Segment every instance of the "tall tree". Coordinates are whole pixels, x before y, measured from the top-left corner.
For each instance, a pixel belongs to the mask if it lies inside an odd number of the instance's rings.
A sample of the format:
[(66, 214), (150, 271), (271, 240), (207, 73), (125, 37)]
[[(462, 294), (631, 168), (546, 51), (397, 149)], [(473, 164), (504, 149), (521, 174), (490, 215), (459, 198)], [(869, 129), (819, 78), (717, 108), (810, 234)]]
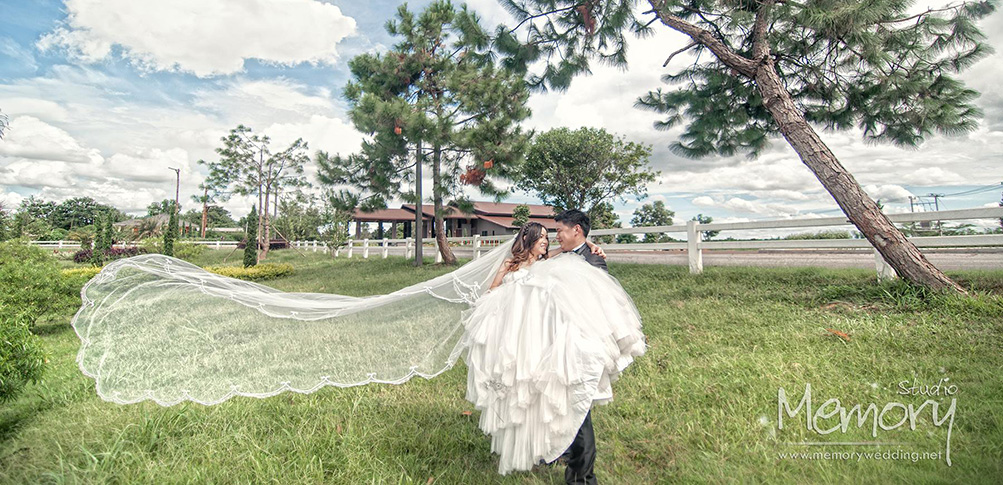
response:
[(646, 184), (655, 180), (658, 172), (648, 169), (648, 162), (651, 152), (649, 147), (619, 138), (604, 130), (585, 127), (573, 131), (567, 128), (558, 128), (535, 136), (526, 156), (518, 183), (519, 188), (541, 199), (545, 204), (553, 206), (557, 212), (569, 209), (576, 209), (591, 213), (595, 205), (618, 197), (622, 201), (629, 195), (639, 198), (646, 197)]
[(258, 220), (259, 218), (256, 210), (256, 206), (252, 205), (251, 211), (247, 219), (246, 232), (246, 239), (243, 260), (243, 267), (248, 267), (255, 266), (258, 262), (258, 258), (257, 243), (258, 245), (257, 228), (259, 227)]
[(162, 214), (169, 214), (173, 209), (174, 203), (174, 199), (164, 199), (159, 202), (152, 202), (148, 205), (147, 210), (147, 217), (150, 217)]
[(530, 206), (523, 204), (519, 204), (521, 205), (517, 205), (513, 211), (513, 225), (520, 227), (524, 225), (529, 221), (531, 213)]
[(398, 41), (386, 54), (363, 54), (349, 61), (352, 78), (343, 91), (351, 106), (350, 117), (358, 130), (369, 135), (360, 152), (346, 157), (318, 153), (319, 179), (327, 185), (351, 185), (357, 190), (339, 193), (342, 207), (370, 209), (386, 207), (388, 201), (397, 198), (422, 204), (420, 169), (425, 162), (430, 166), (436, 237), (445, 264), (457, 262), (446, 240), (444, 221), (447, 197), (456, 196), (462, 209), (470, 204), (461, 196), (463, 184), (477, 186), (482, 193), (499, 197), (506, 193), (493, 181), (513, 177), (528, 139), (517, 124), (530, 115), (525, 105), (529, 95), (521, 75), (498, 67), (490, 50), (490, 34), (481, 27), (478, 16), (464, 5), (457, 9), (449, 1), (435, 1), (417, 15), (408, 10), (406, 4), (398, 8), (396, 18), (388, 22), (385, 30)]
[(284, 187), (308, 185), (304, 176), (304, 165), (309, 159), (307, 154), (308, 146), (302, 139), (298, 139), (285, 149), (278, 152), (272, 152), (270, 147), (271, 139), (267, 136), (254, 134), (251, 128), (241, 125), (231, 130), (229, 135), (221, 139), (224, 146), (216, 150), (221, 159), (216, 162), (198, 161), (208, 167), (210, 172), (205, 184), (211, 186), (220, 200), (226, 200), (234, 193), (245, 196), (257, 196), (258, 200), (256, 207), (261, 207), (256, 234), (259, 239), (263, 238), (261, 259), (267, 257), (270, 237), (270, 220), (267, 208), (270, 202), (270, 198)]
[[(163, 254), (169, 256), (174, 256), (174, 244), (178, 236), (178, 211), (173, 208), (170, 211), (170, 216), (168, 226), (164, 232), (163, 241)], [(176, 205), (171, 201), (172, 206)]]
[[(699, 223), (700, 224), (709, 224), (713, 222), (713, 218), (710, 216), (706, 216), (701, 213), (690, 219)], [(703, 239), (706, 240), (710, 240), (721, 232), (719, 231), (707, 230), (709, 231), (702, 231)]]
[[(645, 226), (668, 226), (673, 224), (674, 211), (667, 209), (663, 201), (659, 200), (649, 204), (645, 204), (634, 211), (631, 221), (631, 225), (636, 227)], [(662, 233), (649, 233), (644, 235), (643, 242), (648, 243), (660, 242)]]
[[(656, 22), (691, 38), (689, 45), (669, 54), (664, 65), (681, 52), (692, 49), (697, 60), (679, 73), (663, 77), (680, 88), (668, 91), (656, 90), (639, 99), (637, 105), (667, 115), (655, 126), (665, 130), (685, 121), (687, 126), (673, 150), (691, 157), (742, 152), (757, 156), (774, 136), (782, 135), (855, 225), (904, 279), (931, 287), (965, 291), (926, 260), (880, 210), (819, 137), (812, 124), (829, 129), (860, 128), (868, 141), (886, 141), (913, 148), (934, 132), (953, 134), (974, 130), (980, 110), (971, 103), (977, 95), (957, 79), (957, 74), (991, 51), (975, 22), (996, 10), (996, 0), (964, 2), (911, 14), (912, 3), (895, 0), (823, 0), (804, 2), (765, 0), (739, 2), (720, 0), (648, 0), (640, 19), (635, 13), (636, 0), (502, 0), (520, 23), (515, 29), (501, 29), (496, 44), (509, 55), (511, 64), (524, 68), (541, 59), (547, 65), (542, 73), (529, 75), (532, 83), (564, 90), (575, 75), (588, 72), (591, 59), (622, 66), (626, 65), (627, 34), (650, 35)], [(524, 28), (529, 41), (521, 44), (515, 36)]]

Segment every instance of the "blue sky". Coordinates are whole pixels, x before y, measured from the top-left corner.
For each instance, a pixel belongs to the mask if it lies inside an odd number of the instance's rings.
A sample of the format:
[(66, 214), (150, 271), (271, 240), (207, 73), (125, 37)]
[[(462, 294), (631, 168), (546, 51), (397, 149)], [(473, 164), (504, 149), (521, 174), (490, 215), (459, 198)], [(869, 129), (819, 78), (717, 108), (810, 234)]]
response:
[[(151, 202), (174, 196), (174, 173), (166, 167), (182, 168), (182, 200), (195, 193), (205, 174), (197, 159), (211, 159), (220, 137), (240, 122), (273, 137), (278, 147), (301, 136), (315, 149), (350, 154), (363, 138), (349, 123), (340, 90), (348, 78), (347, 61), (359, 53), (385, 50), (393, 42), (382, 28), (400, 3), (389, 1), (244, 0), (151, 2), (127, 0), (0, 1), (0, 109), (11, 118), (10, 133), (0, 144), (0, 202), (12, 208), (30, 194), (57, 201), (76, 196), (89, 196), (131, 212), (140, 212)], [(662, 176), (648, 188), (648, 199), (614, 201), (624, 223), (639, 204), (663, 199), (681, 221), (703, 212), (722, 222), (837, 214), (834, 202), (781, 139), (756, 161), (741, 156), (691, 160), (679, 158), (666, 150), (679, 131), (659, 132), (651, 128), (656, 116), (632, 108), (634, 98), (660, 86), (659, 76), (687, 62), (682, 55), (666, 68), (660, 66), (669, 53), (686, 44), (680, 35), (663, 29), (656, 36), (631, 43), (628, 71), (597, 66), (592, 76), (578, 79), (566, 93), (534, 94), (527, 128), (598, 126), (653, 147), (652, 165)], [(963, 76), (970, 86), (984, 93), (978, 102), (986, 115), (978, 131), (959, 138), (932, 137), (917, 151), (864, 143), (857, 132), (824, 133), (822, 137), (873, 198), (881, 198), (889, 212), (909, 211), (908, 195), (953, 194), (984, 186), (982, 193), (941, 198), (941, 208), (953, 209), (986, 206), (999, 201), (1003, 178), (1003, 95), (996, 80), (1003, 69), (1003, 55), (998, 53), (981, 61)], [(494, 0), (477, 0), (470, 3), (490, 27), (510, 20)], [(982, 24), (994, 48), (1003, 49), (1003, 23), (999, 12)], [(239, 216), (249, 210), (250, 202), (236, 198), (223, 205)], [(527, 194), (516, 193), (509, 202), (537, 202)], [(416, 0), (408, 5), (416, 11), (430, 2)]]

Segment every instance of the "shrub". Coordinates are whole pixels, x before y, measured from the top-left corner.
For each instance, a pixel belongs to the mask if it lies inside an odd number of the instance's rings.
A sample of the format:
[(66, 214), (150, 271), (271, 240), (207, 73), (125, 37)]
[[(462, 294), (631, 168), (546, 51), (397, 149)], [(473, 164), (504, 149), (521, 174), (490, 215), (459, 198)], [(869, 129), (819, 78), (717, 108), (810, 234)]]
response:
[(203, 245), (187, 242), (178, 242), (174, 244), (174, 257), (190, 262), (199, 256), (204, 252), (205, 248)]
[(65, 278), (85, 277), (89, 280), (98, 274), (103, 268), (95, 267), (83, 267), (77, 268), (64, 269), (59, 272)]
[(785, 240), (801, 240), (824, 239), (851, 239), (852, 237), (850, 231), (842, 230), (827, 230), (811, 233), (813, 232), (791, 234), (784, 237)]
[(294, 269), (291, 264), (283, 263), (262, 263), (251, 267), (229, 266), (209, 266), (205, 268), (208, 271), (228, 277), (233, 278), (253, 281), (270, 279), (294, 274)]
[[(127, 248), (114, 248), (103, 251), (104, 261), (109, 261), (136, 256), (142, 254), (148, 253), (143, 247), (129, 247)], [(75, 252), (72, 260), (77, 263), (84, 263), (91, 262), (93, 257), (93, 252), (97, 250), (86, 249)]]
[(45, 358), (39, 338), (31, 333), (30, 328), (33, 321), (31, 316), (22, 312), (15, 313), (14, 308), (0, 303), (0, 403), (6, 402), (15, 398), (29, 382), (37, 382), (41, 377)]
[(63, 292), (62, 283), (56, 261), (43, 250), (18, 240), (0, 243), (0, 305), (15, 309), (32, 325), (40, 317), (57, 305)]

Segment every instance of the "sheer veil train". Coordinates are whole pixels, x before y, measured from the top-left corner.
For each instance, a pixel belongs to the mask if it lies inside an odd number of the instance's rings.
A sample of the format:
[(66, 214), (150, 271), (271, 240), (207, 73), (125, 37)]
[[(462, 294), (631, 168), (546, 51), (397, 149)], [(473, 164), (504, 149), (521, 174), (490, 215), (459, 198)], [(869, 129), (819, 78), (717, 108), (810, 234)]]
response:
[[(326, 386), (347, 387), (375, 382), (401, 384), (416, 375), (431, 378), (451, 368), (462, 353), (463, 318), (473, 302), (486, 292), (499, 265), (510, 254), (511, 240), (479, 258), (445, 275), (383, 295), (356, 297), (318, 293), (286, 293), (258, 284), (220, 276), (178, 259), (160, 255), (145, 255), (111, 262), (81, 290), (82, 305), (71, 323), (82, 342), (77, 361), (83, 373), (95, 379), (97, 393), (106, 401), (124, 404), (150, 400), (167, 407), (187, 400), (211, 406), (235, 396), (270, 397), (285, 391), (312, 393)], [(332, 277), (354, 278), (351, 273)]]

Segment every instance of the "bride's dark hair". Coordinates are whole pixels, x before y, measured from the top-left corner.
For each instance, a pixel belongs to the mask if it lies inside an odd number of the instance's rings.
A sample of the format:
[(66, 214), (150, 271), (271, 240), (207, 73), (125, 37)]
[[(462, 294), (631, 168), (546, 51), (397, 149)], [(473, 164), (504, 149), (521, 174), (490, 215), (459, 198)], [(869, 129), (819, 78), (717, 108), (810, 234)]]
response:
[[(522, 227), (516, 236), (511, 250), (513, 257), (511, 261), (511, 268), (515, 268), (524, 262), (529, 260), (532, 256), (530, 250), (542, 237), (546, 237), (547, 231), (542, 224), (534, 222), (529, 222)], [(541, 257), (548, 258), (545, 252)]]

